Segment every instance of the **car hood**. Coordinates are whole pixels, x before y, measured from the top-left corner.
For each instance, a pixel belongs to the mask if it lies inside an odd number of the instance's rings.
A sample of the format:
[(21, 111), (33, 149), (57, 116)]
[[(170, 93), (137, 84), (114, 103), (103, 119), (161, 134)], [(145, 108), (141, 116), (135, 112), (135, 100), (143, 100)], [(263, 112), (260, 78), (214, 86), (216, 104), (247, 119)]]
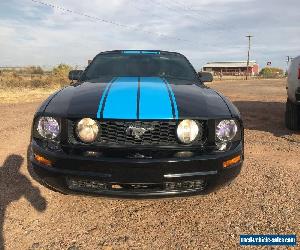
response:
[(69, 86), (56, 93), (45, 107), (44, 112), (50, 115), (64, 117), (89, 117), (103, 119), (146, 119), (144, 120), (158, 119), (206, 118), (230, 117), (231, 113), (225, 99), (215, 91), (199, 83), (184, 80), (154, 77), (119, 77), (111, 79), (100, 79), (88, 82), (84, 82)]

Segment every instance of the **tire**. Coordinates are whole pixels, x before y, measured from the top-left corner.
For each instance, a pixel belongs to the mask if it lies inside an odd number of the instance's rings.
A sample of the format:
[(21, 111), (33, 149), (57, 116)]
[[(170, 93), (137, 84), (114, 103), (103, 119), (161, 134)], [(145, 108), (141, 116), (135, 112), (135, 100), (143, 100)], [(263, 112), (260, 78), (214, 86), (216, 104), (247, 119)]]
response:
[(300, 129), (300, 107), (295, 104), (288, 100), (287, 99), (286, 105), (285, 120), (285, 124), (287, 128), (294, 131)]

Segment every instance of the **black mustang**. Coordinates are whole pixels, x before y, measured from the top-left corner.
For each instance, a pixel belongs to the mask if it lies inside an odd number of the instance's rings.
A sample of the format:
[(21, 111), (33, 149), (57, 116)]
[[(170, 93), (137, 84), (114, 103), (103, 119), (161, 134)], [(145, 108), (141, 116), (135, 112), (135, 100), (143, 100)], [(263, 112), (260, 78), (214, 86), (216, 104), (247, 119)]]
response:
[(236, 177), (240, 171), (244, 157), (243, 150), (243, 124), (237, 108), (221, 94), (205, 86), (203, 82), (212, 81), (212, 75), (204, 72), (197, 74), (193, 67), (183, 55), (174, 52), (154, 51), (137, 51), (128, 50), (105, 52), (98, 54), (84, 71), (70, 71), (69, 78), (77, 81), (51, 95), (40, 107), (34, 116), (30, 149), (29, 153), (31, 166), (41, 182), (47, 186), (63, 193), (85, 193), (129, 197), (147, 197), (185, 194), (206, 193)]

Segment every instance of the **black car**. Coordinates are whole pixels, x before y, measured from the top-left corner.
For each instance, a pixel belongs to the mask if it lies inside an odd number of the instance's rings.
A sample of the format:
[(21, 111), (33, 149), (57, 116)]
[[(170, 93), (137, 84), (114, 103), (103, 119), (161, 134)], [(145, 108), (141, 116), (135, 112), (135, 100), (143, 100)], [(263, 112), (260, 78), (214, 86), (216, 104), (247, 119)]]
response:
[(75, 193), (130, 197), (143, 197), (166, 196), (207, 193), (236, 177), (240, 171), (244, 157), (243, 148), (244, 140), (242, 119), (236, 107), (221, 94), (203, 84), (206, 81), (212, 81), (212, 75), (206, 72), (197, 73), (187, 59), (179, 53), (162, 51), (140, 51), (127, 50), (103, 52), (97, 55), (84, 71), (71, 71), (69, 77), (73, 82), (68, 86), (54, 93), (40, 106), (33, 119), (31, 143), (29, 153), (31, 168), (40, 181), (47, 186), (63, 193)]

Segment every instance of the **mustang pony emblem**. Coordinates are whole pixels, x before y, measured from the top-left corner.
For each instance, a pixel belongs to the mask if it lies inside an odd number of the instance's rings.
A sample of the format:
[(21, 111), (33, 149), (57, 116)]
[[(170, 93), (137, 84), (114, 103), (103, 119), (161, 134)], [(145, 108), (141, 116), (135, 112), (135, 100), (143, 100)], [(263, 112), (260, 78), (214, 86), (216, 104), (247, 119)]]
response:
[(147, 131), (152, 131), (155, 129), (152, 127), (141, 127), (129, 126), (126, 130), (126, 134), (129, 135), (133, 136), (136, 139), (141, 139), (141, 136)]

